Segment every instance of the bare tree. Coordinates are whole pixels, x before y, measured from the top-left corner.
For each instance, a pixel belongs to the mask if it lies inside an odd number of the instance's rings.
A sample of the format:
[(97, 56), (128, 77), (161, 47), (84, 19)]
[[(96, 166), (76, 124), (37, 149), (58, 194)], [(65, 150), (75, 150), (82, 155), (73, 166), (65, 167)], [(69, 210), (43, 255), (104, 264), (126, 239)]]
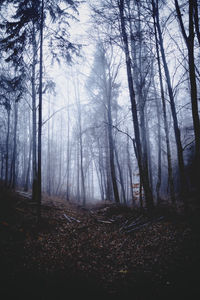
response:
[(194, 130), (195, 140), (195, 153), (196, 169), (199, 174), (200, 167), (200, 123), (198, 109), (198, 105), (197, 86), (196, 81), (195, 62), (194, 50), (195, 30), (196, 27), (197, 37), (200, 42), (199, 36), (198, 15), (198, 9), (196, 1), (188, 1), (189, 11), (188, 13), (189, 15), (188, 35), (186, 34), (186, 30), (183, 22), (182, 15), (178, 0), (175, 0), (175, 5), (178, 19), (180, 26), (181, 32), (187, 47), (188, 53), (188, 67), (189, 71), (190, 89), (191, 100), (192, 112)]
[(128, 39), (125, 22), (124, 9), (124, 0), (119, 0), (118, 4), (120, 15), (121, 29), (125, 55), (126, 59), (126, 65), (128, 82), (130, 98), (131, 102), (133, 121), (134, 127), (135, 139), (137, 151), (138, 166), (139, 168), (141, 179), (144, 189), (145, 197), (146, 201), (146, 205), (148, 209), (152, 209), (153, 205), (153, 198), (152, 191), (150, 185), (149, 178), (147, 161), (145, 161), (143, 165), (142, 156), (142, 150), (140, 136), (139, 124), (138, 119), (137, 112), (137, 108), (135, 96), (135, 92), (133, 84), (133, 79), (131, 67), (131, 61), (129, 47)]
[(173, 120), (174, 131), (176, 142), (178, 161), (179, 170), (180, 178), (180, 190), (182, 198), (184, 202), (185, 211), (187, 209), (186, 196), (188, 192), (187, 186), (187, 182), (185, 172), (184, 162), (183, 155), (183, 151), (180, 132), (177, 116), (174, 98), (169, 69), (167, 63), (166, 58), (163, 41), (162, 30), (161, 32), (160, 21), (159, 16), (158, 1), (156, 3), (152, 0), (153, 13), (155, 16), (156, 24), (158, 33), (160, 48), (161, 54), (167, 85), (170, 102), (171, 111)]

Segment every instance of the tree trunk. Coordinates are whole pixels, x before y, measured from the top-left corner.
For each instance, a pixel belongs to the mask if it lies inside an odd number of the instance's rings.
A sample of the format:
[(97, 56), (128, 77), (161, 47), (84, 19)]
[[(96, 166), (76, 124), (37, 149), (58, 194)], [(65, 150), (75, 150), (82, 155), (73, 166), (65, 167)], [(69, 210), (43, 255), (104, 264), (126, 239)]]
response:
[(180, 9), (178, 2), (178, 0), (175, 0), (175, 4), (176, 10), (180, 25), (182, 34), (184, 38), (188, 51), (188, 61), (189, 71), (190, 85), (191, 101), (192, 111), (193, 123), (195, 139), (195, 162), (197, 174), (200, 174), (200, 123), (198, 111), (198, 101), (197, 90), (196, 79), (195, 68), (194, 47), (194, 39), (195, 35), (194, 30), (194, 20), (195, 20), (197, 36), (198, 40), (199, 38), (199, 30), (197, 17), (198, 15), (198, 9), (196, 1), (189, 1), (189, 34), (187, 37), (185, 30)]
[(29, 150), (28, 163), (26, 175), (24, 189), (25, 192), (27, 192), (29, 187), (29, 182), (30, 178), (29, 180), (30, 174), (31, 161), (32, 149), (32, 142), (30, 138), (30, 146)]
[[(127, 158), (128, 170), (130, 185), (130, 192), (132, 204), (133, 206), (135, 205), (135, 201), (133, 191), (133, 180), (132, 173), (131, 162), (129, 148), (129, 139), (128, 135), (127, 135), (127, 145), (126, 149), (127, 153)], [(127, 128), (127, 134), (128, 134), (128, 130)]]
[(5, 185), (7, 188), (8, 184), (8, 171), (9, 165), (8, 167), (9, 159), (9, 147), (10, 131), (10, 107), (8, 107), (7, 110), (7, 129), (6, 144), (6, 154), (5, 169)]
[[(80, 155), (80, 171), (81, 187), (81, 193), (82, 203), (84, 207), (86, 203), (85, 178), (84, 177), (83, 154), (83, 141), (82, 122), (82, 114), (80, 100), (80, 96), (79, 85), (78, 76), (77, 72), (76, 72), (74, 80), (74, 88), (76, 100), (77, 109), (78, 119), (77, 117), (78, 123), (77, 121), (78, 133), (78, 141), (79, 145), (78, 146), (79, 150), (78, 155)], [(79, 158), (77, 158), (78, 159), (79, 161)]]
[(18, 117), (18, 103), (15, 102), (14, 109), (14, 138), (13, 153), (13, 157), (12, 162), (13, 166), (12, 175), (12, 189), (15, 189), (16, 181), (16, 163), (17, 147), (17, 133)]
[(37, 53), (37, 49), (35, 31), (35, 24), (33, 24), (32, 41), (33, 60), (32, 67), (32, 76), (31, 80), (32, 92), (32, 199), (33, 201), (37, 201), (37, 159), (36, 152), (37, 154), (36, 148), (36, 144), (37, 144), (36, 140), (37, 136), (36, 111), (36, 88), (35, 84), (36, 78), (36, 70), (37, 58), (36, 60)]
[(83, 148), (82, 135), (82, 131), (80, 134), (80, 159), (81, 175), (81, 195), (83, 199), (83, 206), (85, 206), (86, 202), (86, 198), (85, 183), (84, 173), (83, 166)]
[(154, 30), (156, 45), (156, 50), (158, 66), (159, 78), (160, 88), (161, 94), (162, 108), (164, 124), (165, 135), (167, 151), (168, 171), (168, 180), (170, 191), (170, 197), (173, 205), (174, 203), (175, 205), (175, 196), (174, 187), (173, 174), (171, 158), (171, 153), (169, 137), (169, 131), (167, 117), (166, 105), (165, 100), (163, 82), (161, 68), (160, 56), (159, 51), (159, 47), (157, 33), (156, 27), (155, 14), (153, 14), (154, 26)]
[(155, 4), (154, 0), (152, 0), (153, 11), (155, 15), (156, 20), (156, 24), (158, 32), (160, 47), (161, 54), (166, 78), (169, 96), (172, 115), (174, 128), (175, 137), (177, 150), (178, 161), (180, 180), (180, 191), (182, 199), (183, 199), (185, 210), (187, 210), (187, 206), (186, 199), (188, 193), (186, 177), (185, 176), (185, 170), (183, 156), (183, 152), (181, 140), (180, 131), (178, 124), (177, 116), (176, 111), (174, 99), (170, 76), (165, 54), (163, 42), (162, 34), (159, 21), (159, 16), (158, 7), (155, 6)]
[(112, 183), (115, 200), (116, 203), (119, 203), (120, 201), (118, 189), (116, 178), (116, 173), (114, 159), (114, 146), (112, 132), (112, 124), (111, 109), (110, 98), (108, 101), (108, 123), (109, 123), (108, 127), (108, 131), (109, 149), (110, 167)]
[(37, 198), (37, 220), (39, 224), (41, 216), (41, 211), (42, 191), (42, 156), (42, 106), (42, 95), (43, 75), (43, 37), (44, 17), (44, 0), (42, 0), (41, 3), (41, 12), (40, 33), (40, 56), (39, 77), (39, 97), (38, 118), (38, 176), (37, 185), (38, 189)]
[(200, 47), (200, 37), (199, 22), (199, 18), (198, 7), (199, 3), (198, 5), (197, 0), (193, 0), (194, 10), (194, 20), (196, 33), (199, 45)]
[(67, 183), (66, 198), (68, 202), (70, 199), (70, 185), (69, 187), (70, 181), (70, 122), (69, 105), (69, 99), (68, 97), (67, 107), (68, 105), (67, 114)]
[(131, 61), (130, 57), (128, 44), (128, 40), (125, 23), (124, 12), (124, 0), (120, 0), (119, 3), (120, 18), (122, 34), (123, 41), (126, 60), (126, 66), (128, 82), (130, 99), (131, 101), (131, 108), (133, 120), (135, 139), (137, 150), (138, 165), (142, 183), (143, 183), (144, 191), (145, 195), (146, 207), (150, 210), (154, 207), (153, 201), (153, 197), (149, 182), (149, 177), (148, 170), (143, 164), (141, 155), (142, 151), (140, 137), (139, 125), (138, 120), (136, 102), (135, 97), (135, 93), (133, 85), (133, 81), (131, 67)]
[[(157, 148), (158, 154), (158, 163), (157, 178), (156, 189), (157, 201), (157, 205), (161, 204), (160, 203), (160, 189), (162, 180), (161, 163), (161, 127), (160, 110), (160, 106), (157, 99), (156, 100), (156, 104), (157, 120), (158, 123), (157, 126), (158, 146), (158, 150)], [(154, 84), (155, 94), (156, 96), (155, 82)]]
[(123, 204), (126, 204), (126, 196), (124, 184), (123, 176), (119, 161), (118, 153), (116, 147), (117, 146), (114, 146), (116, 161), (118, 169), (119, 176), (121, 187), (123, 202)]
[(77, 169), (77, 180), (76, 185), (77, 185), (76, 189), (77, 201), (79, 204), (80, 200), (80, 169), (79, 158), (79, 154), (80, 150), (79, 149), (80, 145), (79, 144), (79, 140), (77, 141), (77, 145), (76, 149), (77, 151), (76, 155), (77, 163), (76, 161)]

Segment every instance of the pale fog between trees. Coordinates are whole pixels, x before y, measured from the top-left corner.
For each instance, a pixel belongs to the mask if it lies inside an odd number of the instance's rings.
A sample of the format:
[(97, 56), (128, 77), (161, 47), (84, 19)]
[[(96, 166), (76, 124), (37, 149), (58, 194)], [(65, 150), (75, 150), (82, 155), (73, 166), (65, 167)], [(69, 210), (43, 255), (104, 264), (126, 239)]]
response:
[(89, 0), (85, 2), (69, 0), (24, 0), (18, 1), (0, 0), (0, 58), (1, 62), (0, 73), (0, 177), (7, 187), (29, 191), (34, 199), (40, 204), (44, 195), (54, 196), (83, 205), (88, 203), (106, 200), (131, 206), (144, 207), (150, 209), (157, 205), (166, 205), (181, 206), (187, 210), (190, 195), (197, 195), (199, 187), (200, 153), (199, 93), (200, 87), (200, 57), (199, 53), (200, 41), (199, 18), (200, 1), (166, 0)]

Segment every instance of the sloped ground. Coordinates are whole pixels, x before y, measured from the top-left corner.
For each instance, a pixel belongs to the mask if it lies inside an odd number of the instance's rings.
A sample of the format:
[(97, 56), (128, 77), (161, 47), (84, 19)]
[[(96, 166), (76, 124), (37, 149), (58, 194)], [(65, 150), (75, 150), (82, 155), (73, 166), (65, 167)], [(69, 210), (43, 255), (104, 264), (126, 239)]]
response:
[(124, 299), (199, 299), (200, 293), (200, 240), (198, 215), (186, 221), (183, 217), (158, 211), (150, 216), (144, 212), (136, 211), (123, 207), (107, 204), (89, 207), (85, 209), (60, 201), (45, 198), (42, 208), (42, 221), (39, 228), (36, 227), (36, 215), (35, 206), (25, 194), (13, 194), (1, 189), (0, 210), (0, 268), (1, 278), (0, 283), (2, 299), (75, 299), (86, 297), (96, 299), (114, 299), (118, 296)]

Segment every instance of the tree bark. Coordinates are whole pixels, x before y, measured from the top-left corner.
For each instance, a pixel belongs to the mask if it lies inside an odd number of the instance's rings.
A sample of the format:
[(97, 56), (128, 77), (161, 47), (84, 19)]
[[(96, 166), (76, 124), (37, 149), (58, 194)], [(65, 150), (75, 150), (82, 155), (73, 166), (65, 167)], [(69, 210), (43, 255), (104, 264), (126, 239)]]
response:
[(194, 10), (194, 20), (196, 33), (199, 45), (200, 47), (200, 35), (199, 24), (199, 20), (198, 5), (197, 0), (193, 0)]
[(156, 27), (155, 14), (153, 14), (154, 27), (154, 31), (156, 44), (156, 50), (158, 66), (159, 77), (160, 89), (161, 94), (162, 108), (164, 124), (165, 135), (167, 151), (168, 172), (168, 180), (170, 192), (170, 197), (173, 205), (174, 203), (175, 205), (175, 196), (174, 187), (173, 174), (171, 157), (171, 153), (169, 137), (169, 131), (167, 117), (166, 105), (165, 100), (163, 82), (161, 68), (161, 64), (159, 51), (159, 47), (157, 33)]
[(13, 157), (12, 162), (13, 166), (12, 173), (12, 189), (15, 189), (16, 181), (16, 164), (17, 148), (17, 133), (18, 117), (18, 103), (15, 102), (14, 107), (14, 138), (13, 153)]
[(9, 148), (10, 132), (10, 107), (8, 107), (7, 110), (7, 128), (6, 143), (6, 153), (5, 168), (5, 185), (7, 188), (8, 184), (8, 171), (9, 165), (8, 167), (9, 159)]
[(196, 2), (196, 8), (195, 5), (195, 1), (191, 0), (189, 2), (189, 35), (186, 34), (179, 5), (177, 0), (175, 0), (175, 5), (178, 18), (182, 34), (184, 38), (187, 47), (188, 53), (188, 61), (189, 71), (190, 87), (191, 101), (192, 111), (193, 123), (195, 139), (195, 162), (197, 174), (200, 174), (200, 123), (198, 109), (198, 101), (197, 90), (196, 79), (195, 68), (194, 47), (194, 39), (195, 35), (194, 30), (194, 19), (195, 19), (197, 31), (197, 36), (199, 39), (199, 29), (197, 19), (198, 8)]
[(124, 10), (124, 0), (120, 0), (119, 2), (120, 20), (121, 24), (122, 36), (123, 41), (126, 60), (126, 66), (128, 82), (130, 99), (131, 101), (131, 108), (133, 120), (135, 139), (137, 150), (138, 165), (142, 183), (143, 183), (144, 191), (145, 195), (146, 207), (150, 210), (154, 207), (153, 201), (153, 197), (152, 192), (150, 187), (148, 170), (143, 164), (142, 159), (142, 155), (141, 157), (142, 151), (140, 137), (139, 124), (138, 120), (136, 102), (135, 97), (135, 93), (133, 85), (133, 81), (131, 67), (131, 61), (130, 57), (128, 44), (128, 40), (125, 23)]
[[(131, 161), (130, 157), (129, 144), (129, 139), (128, 135), (127, 136), (127, 142), (126, 146), (127, 145), (126, 149), (127, 153), (127, 158), (128, 170), (130, 185), (130, 193), (131, 197), (132, 205), (135, 206), (135, 201), (133, 191), (133, 179), (132, 174)], [(128, 134), (128, 129), (127, 130), (127, 134)]]
[(114, 144), (114, 149), (115, 153), (116, 161), (118, 169), (119, 176), (121, 187), (123, 201), (123, 205), (124, 204), (128, 203), (126, 201), (126, 196), (124, 183), (123, 176), (121, 168), (119, 161), (118, 153), (115, 145)]
[(176, 143), (177, 151), (178, 161), (180, 180), (180, 193), (184, 203), (185, 210), (187, 210), (187, 206), (186, 199), (188, 193), (186, 177), (185, 174), (185, 170), (183, 156), (183, 150), (181, 141), (180, 130), (178, 124), (177, 116), (176, 111), (173, 92), (171, 84), (171, 81), (168, 67), (167, 63), (164, 49), (162, 33), (161, 31), (159, 17), (158, 7), (156, 7), (154, 0), (152, 0), (153, 11), (155, 15), (156, 23), (157, 28), (158, 32), (160, 47), (161, 54), (164, 68), (165, 75), (167, 83), (168, 90), (170, 102), (171, 111), (173, 120), (174, 130)]
[(36, 36), (35, 29), (35, 25), (33, 22), (32, 41), (33, 60), (32, 65), (32, 76), (31, 80), (32, 92), (32, 199), (33, 201), (37, 201), (37, 149), (36, 151), (37, 143), (36, 141), (37, 137), (37, 133), (36, 114), (36, 85), (35, 87), (36, 81), (36, 74), (37, 54)]
[(40, 223), (41, 215), (41, 211), (42, 191), (42, 95), (43, 75), (43, 38), (44, 18), (44, 0), (41, 0), (41, 10), (40, 31), (40, 55), (39, 76), (39, 97), (38, 118), (38, 176), (37, 185), (38, 189), (37, 194), (37, 219), (38, 223)]

